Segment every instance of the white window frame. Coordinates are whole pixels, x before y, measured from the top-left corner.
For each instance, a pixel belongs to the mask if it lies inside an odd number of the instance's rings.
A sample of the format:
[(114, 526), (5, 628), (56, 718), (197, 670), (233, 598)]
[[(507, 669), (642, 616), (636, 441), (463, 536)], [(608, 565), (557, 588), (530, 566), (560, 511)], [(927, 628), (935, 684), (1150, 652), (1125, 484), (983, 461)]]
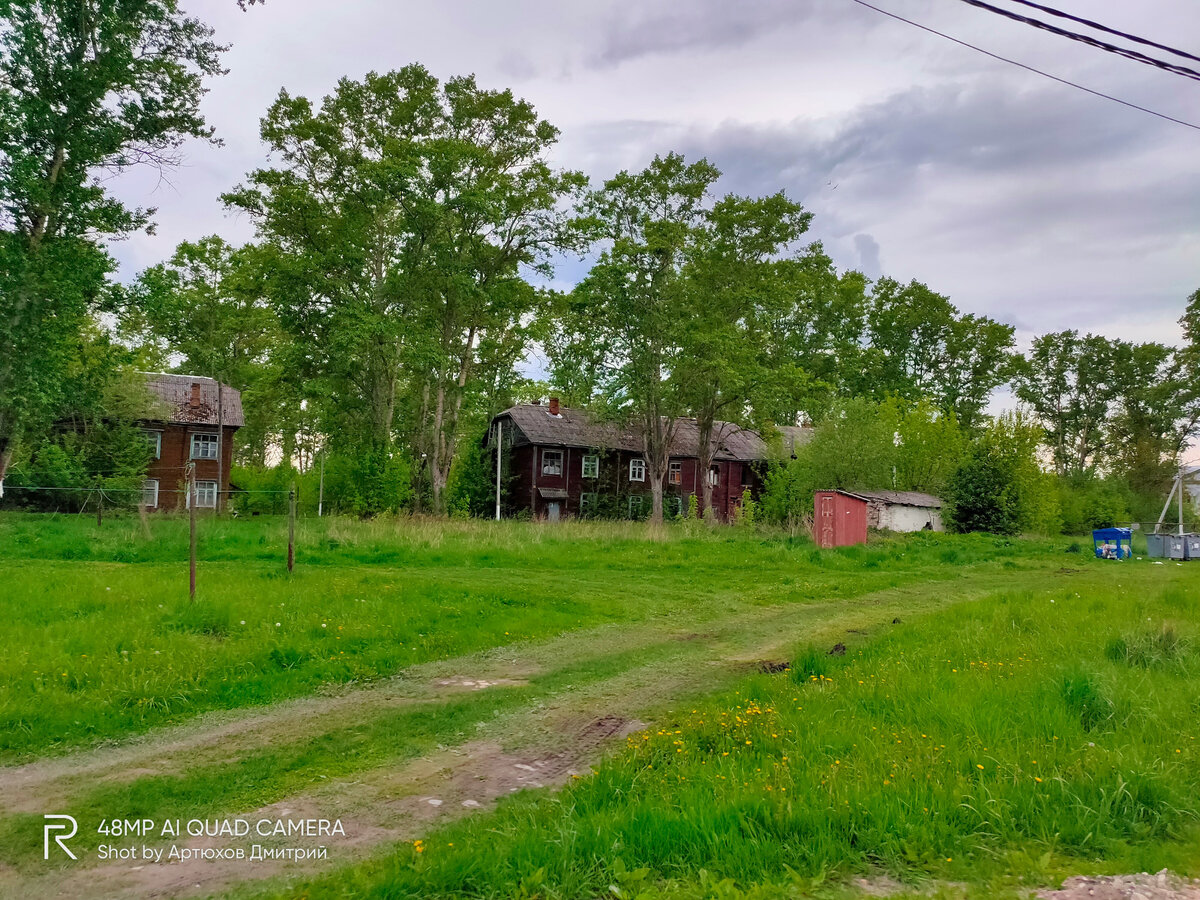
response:
[(599, 456), (590, 454), (582, 456), (581, 469), (581, 477), (594, 479), (598, 478), (599, 468)]
[[(190, 460), (214, 460), (218, 459), (219, 435), (215, 432), (193, 432), (190, 436)], [(211, 446), (211, 455), (206, 451)], [(197, 451), (204, 450), (203, 454)]]
[(143, 432), (148, 444), (153, 448), (153, 459), (161, 459), (161, 452), (162, 432), (157, 430), (148, 429), (144, 429)]
[[(156, 479), (144, 479), (142, 487), (142, 506), (148, 509), (153, 508), (158, 508), (159, 502), (159, 481)], [(149, 496), (149, 502), (146, 501)]]
[(629, 482), (645, 482), (646, 464), (644, 458), (631, 458), (629, 464)]
[[(217, 496), (219, 492), (217, 482), (212, 480), (195, 481), (196, 509), (215, 508)], [(192, 491), (189, 487), (187, 491), (187, 501), (190, 506), (192, 499)]]
[(714, 465), (709, 467), (708, 477), (709, 485), (714, 487), (719, 486), (720, 476), (720, 471), (719, 466)]
[[(559, 450), (542, 450), (542, 465), (541, 474), (544, 476), (561, 477), (563, 472), (563, 451)], [(551, 458), (555, 462), (548, 462)]]
[(668, 468), (668, 483), (672, 485), (682, 485), (682, 461), (670, 461)]

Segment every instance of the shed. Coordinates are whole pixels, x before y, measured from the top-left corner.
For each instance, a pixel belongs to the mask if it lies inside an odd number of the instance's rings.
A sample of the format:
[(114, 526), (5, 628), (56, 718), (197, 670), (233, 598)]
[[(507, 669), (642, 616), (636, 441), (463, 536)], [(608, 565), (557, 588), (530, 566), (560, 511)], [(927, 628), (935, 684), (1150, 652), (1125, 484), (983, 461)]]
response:
[(849, 546), (865, 543), (867, 539), (867, 524), (868, 502), (865, 497), (839, 490), (817, 491), (814, 496), (814, 536), (819, 547), (826, 548)]
[(867, 523), (870, 528), (897, 532), (934, 531), (944, 531), (942, 516), (943, 502), (937, 497), (923, 492), (882, 490), (878, 491), (856, 491), (855, 495), (864, 499), (868, 504)]

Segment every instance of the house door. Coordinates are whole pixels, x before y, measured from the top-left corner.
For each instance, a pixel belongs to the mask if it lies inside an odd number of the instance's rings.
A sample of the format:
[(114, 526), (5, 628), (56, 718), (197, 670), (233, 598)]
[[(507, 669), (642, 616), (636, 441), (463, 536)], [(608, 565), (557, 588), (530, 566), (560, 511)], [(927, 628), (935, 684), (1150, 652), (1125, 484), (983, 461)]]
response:
[(823, 495), (821, 499), (819, 514), (819, 523), (820, 533), (819, 546), (823, 548), (832, 548), (834, 544), (834, 532), (835, 498), (830, 495)]
[(552, 522), (560, 521), (561, 509), (559, 501), (552, 501), (548, 503), (547, 510), (547, 519)]

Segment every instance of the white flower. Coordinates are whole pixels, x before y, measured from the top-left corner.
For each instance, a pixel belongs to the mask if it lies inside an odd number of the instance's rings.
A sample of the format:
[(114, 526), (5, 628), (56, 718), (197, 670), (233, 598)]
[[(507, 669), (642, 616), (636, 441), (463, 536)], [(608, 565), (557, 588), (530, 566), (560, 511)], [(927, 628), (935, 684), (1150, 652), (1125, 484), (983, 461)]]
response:
[(276, 622), (278, 623), (275, 623), (276, 627), (281, 627), (281, 623), (280, 622)]

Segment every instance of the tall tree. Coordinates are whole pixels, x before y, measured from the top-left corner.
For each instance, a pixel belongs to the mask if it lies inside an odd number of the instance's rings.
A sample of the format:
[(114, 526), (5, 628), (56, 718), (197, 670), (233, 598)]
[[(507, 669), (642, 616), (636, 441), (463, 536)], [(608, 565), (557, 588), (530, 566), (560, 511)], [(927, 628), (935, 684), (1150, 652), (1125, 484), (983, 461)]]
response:
[[(141, 273), (120, 309), (119, 330), (126, 339), (153, 349), (164, 361), (177, 359), (177, 371), (212, 377), (246, 394), (247, 425), (238, 434), (239, 446), (247, 449), (238, 457), (258, 461), (264, 457), (267, 443), (277, 441), (284, 449), (284, 458), (290, 460), (295, 448), (294, 429), (288, 427), (295, 411), (283, 408), (291, 392), (283, 384), (285, 345), (276, 314), (268, 301), (267, 289), (274, 256), (252, 245), (235, 249), (216, 235), (180, 244), (170, 259)], [(291, 406), (300, 401), (291, 396)]]
[[(677, 154), (658, 157), (641, 173), (622, 171), (589, 197), (585, 208), (594, 236), (608, 244), (587, 275), (571, 293), (562, 325), (563, 335), (554, 344), (562, 352), (552, 361), (555, 382), (588, 383), (603, 392), (611, 412), (637, 425), (641, 433), (652, 500), (651, 521), (662, 522), (663, 481), (676, 436), (678, 418), (688, 410), (681, 357), (692, 314), (682, 267), (705, 219), (709, 189), (720, 173), (704, 159), (690, 164)], [(582, 378), (576, 370), (581, 364), (595, 367)]]
[(444, 490), (461, 431), (460, 415), (474, 379), (523, 355), (526, 331), (541, 296), (522, 278), (522, 268), (548, 273), (550, 254), (573, 242), (569, 216), (562, 202), (585, 186), (582, 174), (554, 170), (546, 160), (559, 132), (510, 92), (482, 90), (470, 76), (441, 83), (419, 65), (382, 75), (371, 73), (361, 82), (343, 79), (317, 110), (308, 100), (282, 92), (263, 120), (262, 137), (283, 165), (252, 172), (246, 186), (226, 196), (226, 202), (253, 215), (263, 240), (280, 251), (276, 296), (283, 324), (307, 347), (306, 370), (326, 387), (335, 404), (327, 407), (333, 431), (358, 435), (368, 451), (386, 457), (393, 451), (397, 403), (405, 402), (421, 424), (409, 449), (427, 465), (435, 509), (442, 510)]
[(960, 425), (969, 430), (979, 425), (991, 391), (1010, 379), (1013, 362), (1014, 327), (980, 316), (960, 314), (948, 298), (915, 281), (905, 285), (884, 277), (873, 286), (867, 318), (869, 345), (861, 371), (859, 390), (881, 399), (892, 393), (912, 402), (930, 396), (944, 412), (953, 413)]
[(186, 137), (213, 139), (198, 110), (205, 76), (220, 73), (219, 48), (206, 25), (182, 14), (175, 0), (0, 0), (0, 486), (17, 444), (49, 421), (61, 396), (69, 348), (89, 314), (105, 296), (105, 279), (114, 264), (97, 240), (122, 236), (147, 225), (153, 211), (127, 208), (108, 192), (101, 178), (141, 163), (164, 168), (177, 163), (179, 146)]
[(1081, 337), (1074, 330), (1042, 335), (1034, 339), (1030, 352), (1019, 366), (1015, 380), (1015, 393), (1019, 400), (1028, 405), (1043, 427), (1044, 439), (1052, 454), (1056, 472), (1060, 475), (1087, 475), (1094, 472), (1109, 438), (1109, 413), (1116, 387), (1114, 383), (1114, 345), (1102, 336), (1088, 335)]
[(762, 198), (724, 197), (707, 212), (686, 258), (686, 327), (681, 329), (681, 347), (675, 374), (697, 426), (697, 456), (700, 475), (700, 508), (705, 515), (712, 511), (712, 486), (707, 474), (727, 429), (768, 424), (772, 407), (785, 397), (794, 400), (806, 382), (803, 371), (792, 362), (772, 355), (772, 326), (791, 299), (775, 259), (806, 231), (812, 215), (781, 193)]

